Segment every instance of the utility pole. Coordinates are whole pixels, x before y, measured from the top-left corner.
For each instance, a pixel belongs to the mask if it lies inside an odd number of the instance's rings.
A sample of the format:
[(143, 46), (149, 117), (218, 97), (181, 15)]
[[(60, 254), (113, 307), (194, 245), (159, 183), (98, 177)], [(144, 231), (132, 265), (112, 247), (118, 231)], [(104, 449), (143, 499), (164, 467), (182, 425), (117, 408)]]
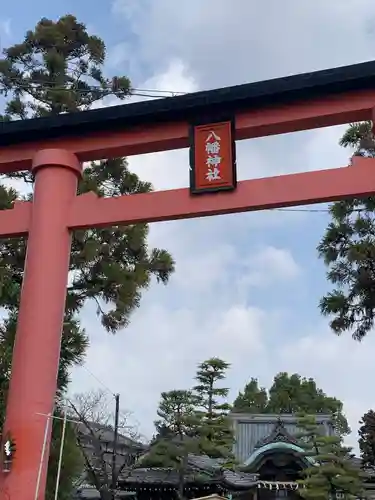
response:
[(113, 495), (113, 499), (115, 499), (116, 492), (117, 486), (117, 455), (118, 433), (119, 422), (120, 400), (120, 395), (116, 393), (115, 398), (115, 412), (114, 435), (113, 443), (112, 466), (112, 476), (111, 487)]

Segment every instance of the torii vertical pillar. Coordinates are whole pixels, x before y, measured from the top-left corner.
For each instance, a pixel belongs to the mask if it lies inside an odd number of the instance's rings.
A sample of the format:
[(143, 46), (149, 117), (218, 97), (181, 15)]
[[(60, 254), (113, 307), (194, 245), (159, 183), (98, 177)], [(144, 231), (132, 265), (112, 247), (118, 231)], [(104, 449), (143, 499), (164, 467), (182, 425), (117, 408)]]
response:
[[(158, 99), (145, 103), (126, 104), (113, 108), (74, 113), (2, 124), (0, 134), (0, 174), (32, 169), (36, 175), (34, 203), (19, 203), (11, 210), (2, 211), (0, 219), (0, 238), (29, 236), (26, 263), (4, 434), (4, 438), (14, 437), (16, 448), (10, 472), (0, 473), (0, 500), (44, 500), (50, 436), (46, 434), (44, 460), (41, 459), (48, 413), (52, 412), (54, 403), (71, 243), (69, 231), (235, 213), (327, 202), (356, 197), (373, 196), (375, 191), (375, 159), (354, 158), (352, 168), (340, 168), (242, 181), (236, 184), (233, 141), (311, 129), (373, 119), (375, 96), (375, 61), (353, 66), (192, 94), (176, 97), (170, 100)], [(76, 197), (77, 178), (81, 173), (80, 162), (158, 152), (188, 147), (193, 142), (197, 149), (191, 150), (191, 190), (180, 189), (114, 197), (99, 197), (92, 193)], [(206, 150), (207, 135), (199, 133), (207, 126), (206, 119), (219, 140), (220, 158), (214, 151), (214, 143)], [(233, 191), (211, 193), (206, 196), (195, 196), (207, 190), (216, 191), (219, 187)], [(40, 491), (35, 495), (40, 468)], [(207, 160), (216, 167), (207, 172)], [(222, 132), (224, 125), (228, 129), (225, 137)], [(213, 180), (217, 183), (214, 189), (210, 185)]]
[[(16, 339), (14, 349), (12, 371), (4, 432), (9, 432), (16, 437), (16, 451), (11, 473), (4, 475), (0, 491), (1, 498), (9, 498), (16, 500), (44, 500), (46, 476), (49, 454), (49, 434), (44, 441), (47, 419), (46, 415), (53, 412), (60, 352), (61, 337), (66, 297), (67, 278), (69, 269), (71, 242), (71, 235), (67, 226), (69, 211), (76, 196), (78, 178), (81, 173), (81, 166), (75, 155), (64, 150), (48, 149), (37, 153), (34, 159), (32, 169), (35, 174), (35, 185), (31, 219)], [(35, 494), (39, 475), (40, 490), (36, 498)], [(42, 462), (42, 444), (45, 440), (46, 445)]]

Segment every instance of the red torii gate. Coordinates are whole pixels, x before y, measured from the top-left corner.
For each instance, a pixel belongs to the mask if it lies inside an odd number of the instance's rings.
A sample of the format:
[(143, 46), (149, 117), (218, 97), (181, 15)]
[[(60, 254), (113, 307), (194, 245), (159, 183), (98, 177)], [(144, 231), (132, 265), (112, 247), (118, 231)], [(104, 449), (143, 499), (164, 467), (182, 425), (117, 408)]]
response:
[[(0, 237), (28, 236), (27, 252), (5, 425), (3, 435), (14, 439), (16, 449), (9, 472), (0, 473), (0, 500), (44, 500), (50, 435), (45, 433), (47, 415), (53, 411), (71, 244), (70, 230), (78, 229), (189, 218), (325, 202), (346, 198), (368, 196), (375, 192), (375, 160), (358, 158), (351, 167), (250, 180), (236, 183), (234, 141), (371, 119), (375, 105), (375, 61), (352, 66), (148, 102), (143, 102), (73, 114), (0, 124), (0, 174), (31, 169), (35, 174), (34, 202), (16, 202), (13, 209), (0, 212)], [(191, 156), (191, 189), (181, 189), (103, 199), (97, 198), (94, 194), (76, 195), (77, 183), (84, 161), (184, 148), (194, 146)], [(202, 134), (210, 131), (222, 142), (223, 178), (217, 177), (207, 181)], [(211, 190), (224, 191), (199, 195)], [(41, 463), (42, 449), (46, 452)], [(39, 493), (35, 494), (38, 483)]]

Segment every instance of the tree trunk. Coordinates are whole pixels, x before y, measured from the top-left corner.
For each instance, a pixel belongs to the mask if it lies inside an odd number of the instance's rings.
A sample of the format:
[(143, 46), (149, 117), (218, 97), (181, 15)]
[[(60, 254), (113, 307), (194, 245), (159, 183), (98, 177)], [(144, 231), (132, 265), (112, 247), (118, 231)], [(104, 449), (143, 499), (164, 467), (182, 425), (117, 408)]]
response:
[(188, 459), (188, 453), (184, 450), (179, 470), (179, 479), (178, 492), (178, 496), (179, 500), (184, 500), (184, 495), (185, 477), (185, 473), (187, 465)]
[(213, 381), (212, 379), (208, 393), (208, 412), (207, 417), (208, 415), (209, 429), (210, 429), (209, 433), (207, 437), (209, 441), (212, 441), (212, 426), (211, 428), (213, 417)]

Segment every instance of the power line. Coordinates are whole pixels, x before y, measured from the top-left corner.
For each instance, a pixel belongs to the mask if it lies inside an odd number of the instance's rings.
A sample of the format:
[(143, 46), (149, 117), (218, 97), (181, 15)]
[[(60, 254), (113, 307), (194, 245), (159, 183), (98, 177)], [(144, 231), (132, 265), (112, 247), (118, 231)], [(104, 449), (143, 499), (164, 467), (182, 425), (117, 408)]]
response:
[(136, 88), (132, 89), (135, 91), (151, 93), (165, 93), (173, 95), (185, 95), (189, 92), (176, 91), (168, 90), (147, 89)]
[(278, 208), (274, 209), (270, 209), (270, 211), (274, 211), (287, 212), (285, 211), (292, 212), (296, 212), (315, 213), (328, 213), (330, 212), (329, 209), (307, 209), (289, 208)]
[[(275, 209), (271, 209), (267, 211), (295, 212), (317, 213), (330, 213), (330, 209), (309, 209), (289, 208), (277, 208)], [(367, 211), (365, 208), (360, 208), (356, 209), (352, 209), (351, 213), (359, 213)]]
[[(11, 77), (10, 81), (17, 85), (18, 88), (26, 91), (31, 90), (35, 91), (42, 90), (54, 90), (60, 92), (74, 92), (82, 95), (91, 93), (92, 92), (96, 92), (103, 97), (109, 96), (109, 92), (114, 93), (113, 89), (109, 86), (105, 88), (95, 85), (87, 85), (86, 89), (66, 86), (59, 86), (54, 84), (56, 83), (51, 81), (35, 82), (29, 82), (29, 84), (22, 83), (16, 78)], [(133, 96), (151, 98), (159, 98), (174, 97), (187, 94), (187, 92), (158, 89), (130, 88), (130, 93), (123, 92), (124, 96)], [(3, 81), (2, 83), (5, 91), (11, 91), (11, 89), (7, 89)]]
[[(101, 93), (103, 98), (111, 95), (107, 92), (114, 92), (109, 86), (107, 89), (97, 86), (92, 85), (85, 89), (77, 89), (66, 87), (61, 87), (55, 86), (54, 82), (49, 81), (45, 81), (40, 83), (32, 83), (33, 87), (33, 90), (38, 90), (38, 88), (43, 88), (47, 90), (53, 90), (70, 92), (71, 91), (77, 92), (81, 94), (87, 94), (91, 92), (97, 92)], [(130, 94), (125, 93), (123, 94), (130, 97), (132, 96), (150, 98), (163, 98), (174, 97), (188, 94), (188, 92), (176, 91), (161, 89), (130, 88)], [(329, 209), (310, 209), (288, 208), (278, 208), (269, 210), (284, 212), (324, 213), (329, 213)], [(17, 84), (19, 88), (26, 90), (30, 90), (30, 85), (22, 84), (14, 78), (10, 78)], [(360, 209), (354, 211), (356, 212), (363, 211)], [(90, 374), (95, 378), (96, 378), (94, 374)], [(102, 384), (103, 383), (99, 380), (97, 381)]]
[(110, 394), (114, 397), (116, 397), (116, 394), (98, 377), (88, 368), (84, 365), (81, 366), (97, 381), (97, 382), (102, 385), (103, 388)]

